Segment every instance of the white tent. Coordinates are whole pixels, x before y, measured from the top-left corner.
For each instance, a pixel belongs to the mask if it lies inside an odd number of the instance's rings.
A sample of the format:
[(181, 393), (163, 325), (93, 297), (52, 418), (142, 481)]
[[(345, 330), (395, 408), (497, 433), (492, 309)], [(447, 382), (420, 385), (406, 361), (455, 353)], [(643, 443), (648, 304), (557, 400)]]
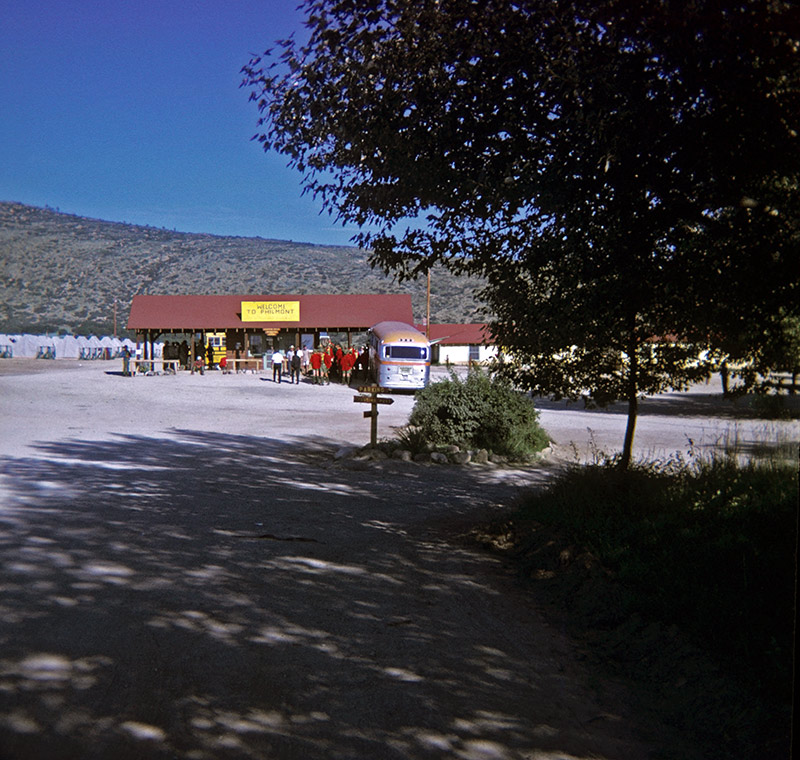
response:
[(80, 343), (77, 337), (70, 335), (65, 335), (54, 338), (57, 359), (78, 359), (80, 356)]
[(102, 347), (100, 340), (97, 336), (91, 335), (86, 340), (86, 347), (82, 358), (95, 360), (102, 356)]
[(24, 335), (11, 336), (13, 348), (13, 356), (17, 358), (55, 358), (55, 345), (52, 337), (46, 336), (23, 334)]
[(77, 336), (79, 348), (79, 359), (91, 359), (92, 355), (93, 347), (88, 336)]
[(111, 358), (118, 358), (121, 354), (123, 344), (122, 340), (116, 337), (108, 338), (110, 342), (111, 350)]
[[(123, 346), (127, 346), (133, 356), (138, 345), (128, 338), (122, 339), (107, 336), (100, 338), (93, 336), (77, 336), (69, 335), (52, 337), (45, 335), (17, 334), (0, 334), (0, 358), (45, 358), (68, 359), (117, 359), (121, 354)], [(161, 356), (163, 343), (155, 343), (154, 347), (156, 356)]]
[(14, 336), (15, 347), (14, 348), (14, 356), (17, 358), (35, 358), (38, 348), (38, 340), (35, 336), (26, 334)]
[(105, 336), (99, 339), (102, 353), (98, 358), (107, 359), (115, 358), (117, 355), (118, 346), (113, 338), (109, 336)]
[(22, 336), (18, 334), (8, 334), (6, 337), (10, 346), (10, 349), (12, 353), (12, 356), (17, 357), (21, 355), (20, 352), (21, 349), (20, 342)]

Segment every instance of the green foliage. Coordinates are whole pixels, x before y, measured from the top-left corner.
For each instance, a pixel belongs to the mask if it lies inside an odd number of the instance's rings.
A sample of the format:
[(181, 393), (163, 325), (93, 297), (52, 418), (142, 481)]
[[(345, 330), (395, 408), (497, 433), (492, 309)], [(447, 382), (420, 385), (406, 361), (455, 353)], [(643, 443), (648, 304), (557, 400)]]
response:
[(415, 455), (419, 454), (427, 450), (428, 440), (422, 430), (417, 427), (407, 425), (397, 431), (396, 437), (400, 446)]
[(623, 583), (627, 594), (627, 614), (637, 612), (647, 619), (680, 624), (698, 643), (762, 693), (779, 700), (789, 700), (793, 636), (798, 477), (796, 464), (778, 462), (738, 464), (733, 457), (695, 462), (692, 466), (678, 458), (665, 463), (645, 463), (623, 471), (605, 464), (572, 469), (524, 507), (525, 516), (541, 523), (560, 526), (574, 542), (588, 548)]
[[(790, 373), (793, 379), (800, 373), (800, 316), (787, 316), (786, 309), (779, 309), (776, 314), (769, 315), (758, 321), (737, 324), (733, 322), (710, 356), (717, 370), (725, 374), (726, 393), (735, 395), (752, 391), (763, 393), (775, 386), (777, 376), (780, 391), (780, 372)], [(771, 408), (777, 413), (782, 402), (775, 399), (758, 403), (766, 413)], [(780, 416), (775, 413), (767, 416)]]
[(530, 399), (502, 380), (494, 380), (478, 368), (473, 368), (463, 381), (452, 371), (449, 379), (433, 383), (418, 393), (409, 421), (423, 439), (438, 445), (454, 444), (469, 449), (486, 449), (495, 453), (519, 459), (547, 447), (548, 437), (538, 423), (538, 413)]
[(781, 419), (791, 419), (792, 415), (791, 409), (787, 408), (785, 396), (777, 393), (763, 393), (755, 395), (752, 399), (751, 406), (754, 412), (761, 418), (774, 420)]
[[(797, 252), (800, 238), (797, 28), (789, 2), (647, 3), (482, 0), (422, 0), (412, 3), (376, 0), (365, 6), (352, 0), (305, 0), (308, 36), (282, 42), (274, 53), (252, 59), (243, 72), (261, 115), (259, 140), (266, 150), (278, 150), (304, 175), (304, 185), (334, 216), (369, 228), (357, 241), (372, 252), (372, 263), (405, 277), (421, 273), (437, 262), (487, 278), (483, 293), (497, 341), (512, 358), (504, 367), (518, 387), (534, 387), (552, 395), (583, 395), (599, 403), (623, 397), (630, 406), (624, 460), (630, 456), (638, 397), (668, 387), (681, 387), (697, 371), (699, 348), (719, 348), (731, 334), (743, 341), (739, 356), (756, 353), (777, 314), (798, 317)], [(646, 357), (648, 342), (655, 337), (665, 348)], [(552, 360), (553, 354), (569, 355), (568, 367)], [(681, 349), (696, 362), (681, 361)]]

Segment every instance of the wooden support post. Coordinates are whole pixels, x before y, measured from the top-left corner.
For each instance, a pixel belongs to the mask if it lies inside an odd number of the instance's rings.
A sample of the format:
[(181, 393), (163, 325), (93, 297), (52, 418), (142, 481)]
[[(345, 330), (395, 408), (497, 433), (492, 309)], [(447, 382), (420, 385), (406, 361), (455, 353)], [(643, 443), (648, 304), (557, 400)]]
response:
[(385, 404), (391, 405), (395, 399), (378, 397), (378, 393), (387, 393), (391, 392), (390, 390), (379, 386), (359, 386), (358, 390), (360, 394), (369, 394), (354, 396), (354, 402), (365, 403), (371, 404), (371, 410), (363, 413), (363, 416), (371, 418), (370, 439), (370, 446), (375, 447), (377, 443), (378, 404)]
[(373, 448), (377, 446), (378, 415), (377, 404), (373, 402), (371, 408), (371, 417), (370, 440), (370, 444)]

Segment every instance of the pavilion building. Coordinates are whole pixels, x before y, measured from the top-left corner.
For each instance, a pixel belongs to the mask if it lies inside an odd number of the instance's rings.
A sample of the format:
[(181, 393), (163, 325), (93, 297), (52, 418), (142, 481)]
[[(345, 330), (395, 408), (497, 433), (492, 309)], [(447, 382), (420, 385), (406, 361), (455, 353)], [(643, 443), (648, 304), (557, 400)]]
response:
[(293, 346), (319, 347), (325, 337), (334, 334), (345, 335), (348, 346), (352, 337), (365, 332), (380, 321), (391, 320), (413, 324), (411, 296), (407, 294), (348, 294), (344, 295), (137, 295), (133, 298), (127, 326), (145, 346), (145, 358), (153, 358), (153, 344), (164, 336), (181, 336), (191, 344), (192, 356), (196, 341), (207, 343), (209, 335), (224, 336), (224, 344), (228, 352), (236, 351), (245, 356), (257, 356), (277, 348), (284, 349)]

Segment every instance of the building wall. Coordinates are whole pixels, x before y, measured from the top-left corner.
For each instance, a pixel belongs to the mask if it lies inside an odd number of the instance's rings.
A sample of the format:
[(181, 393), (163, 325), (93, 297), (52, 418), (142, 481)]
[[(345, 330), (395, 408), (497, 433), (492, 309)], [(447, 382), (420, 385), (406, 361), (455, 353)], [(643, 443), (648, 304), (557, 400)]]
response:
[[(452, 364), (462, 364), (467, 365), (470, 361), (470, 345), (439, 345), (439, 363), (444, 364), (448, 362)], [(472, 347), (477, 349), (477, 362), (484, 362), (496, 357), (497, 351), (495, 346), (482, 346)]]

